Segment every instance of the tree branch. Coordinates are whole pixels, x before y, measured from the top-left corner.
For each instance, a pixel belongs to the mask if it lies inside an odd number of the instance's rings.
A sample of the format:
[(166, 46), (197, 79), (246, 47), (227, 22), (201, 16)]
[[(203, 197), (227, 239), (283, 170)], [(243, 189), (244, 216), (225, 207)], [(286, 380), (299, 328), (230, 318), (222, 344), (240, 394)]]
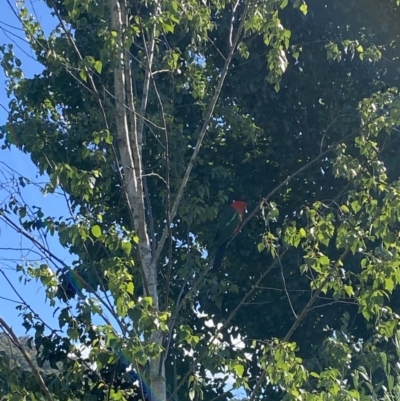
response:
[[(252, 287), (248, 293), (244, 295), (244, 296), (219, 329), (222, 330), (226, 328), (234, 317), (238, 311), (258, 287), (262, 281), (271, 271), (279, 262), (279, 258), (275, 258), (275, 259), (272, 263), (260, 277)], [(192, 363), (192, 367), (188, 370), (179, 383), (172, 394), (170, 396), (168, 400), (172, 400), (175, 396), (181, 387), (183, 386), (197, 364), (202, 361), (208, 352), (208, 347), (205, 347), (205, 351)], [(218, 337), (217, 333), (207, 342), (210, 344)], [(288, 251), (286, 248), (279, 257), (283, 257)]]
[(54, 401), (54, 400), (41, 375), (37, 367), (33, 363), (29, 356), (26, 352), (22, 345), (10, 326), (8, 326), (6, 322), (0, 317), (0, 324), (6, 332), (8, 336), (10, 336), (12, 340), (23, 356), (26, 361), (30, 367), (40, 386), (47, 400)]
[[(321, 157), (325, 156), (336, 149), (340, 144), (352, 138), (365, 128), (367, 126), (375, 121), (379, 116), (367, 123), (363, 126), (360, 127), (346, 136), (340, 141), (335, 143), (328, 148), (324, 151), (320, 153), (314, 158), (289, 176), (272, 190), (262, 199), (263, 203), (267, 201), (274, 195), (284, 186), (301, 173), (312, 166), (319, 161)], [(227, 246), (229, 246), (234, 239), (240, 232), (245, 225), (260, 211), (261, 205), (260, 202), (247, 216), (242, 222), (239, 229), (237, 231), (232, 237)]]
[[(231, 62), (240, 37), (244, 28), (244, 24), (246, 20), (246, 16), (248, 11), (250, 0), (246, 0), (244, 9), (239, 27), (229, 51), (216, 88), (207, 110), (206, 114), (195, 148), (191, 157), (183, 178), (175, 200), (172, 207), (170, 218), (171, 224), (176, 215), (187, 184), (199, 152), (209, 124), (211, 120), (216, 105), (218, 100)], [(155, 266), (161, 254), (168, 232), (168, 225), (166, 225), (161, 236), (155, 255), (153, 254), (152, 265)]]
[[(331, 274), (328, 274), (326, 278), (323, 281), (315, 292), (312, 297), (294, 323), (285, 336), (282, 341), (287, 343), (291, 337), (314, 303), (322, 290), (331, 278)], [(338, 267), (347, 255), (349, 253), (349, 249), (346, 249), (341, 255), (333, 267), (333, 271), (337, 270)]]
[[(330, 272), (322, 282), (309, 301), (303, 309), (301, 313), (296, 320), (283, 339), (282, 342), (288, 342), (295, 331), (305, 317), (308, 312), (314, 303), (317, 299), (319, 295), (322, 290), (332, 277)], [(254, 401), (257, 394), (260, 388), (266, 377), (266, 370), (264, 370), (261, 375), (257, 382), (249, 401)], [(350, 249), (346, 249), (339, 258), (331, 270), (336, 270), (347, 255)]]

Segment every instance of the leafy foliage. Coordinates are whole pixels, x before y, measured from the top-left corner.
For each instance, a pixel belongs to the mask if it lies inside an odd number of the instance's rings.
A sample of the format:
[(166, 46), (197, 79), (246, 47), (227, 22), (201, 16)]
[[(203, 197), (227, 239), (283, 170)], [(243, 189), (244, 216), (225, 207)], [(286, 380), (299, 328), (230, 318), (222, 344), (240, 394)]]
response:
[[(228, 399), (227, 382), (246, 390), (251, 400), (396, 400), (400, 394), (397, 360), (399, 354), (398, 305), (400, 278), (398, 136), (400, 107), (395, 69), (399, 11), (397, 2), (364, 0), (325, 2), (281, 1), (129, 2), (122, 8), (123, 32), (115, 28), (116, 7), (110, 2), (46, 1), (61, 23), (48, 38), (23, 6), (18, 12), (31, 45), (44, 72), (26, 80), (11, 47), (2, 47), (2, 65), (9, 75), (10, 115), (4, 130), (4, 149), (14, 146), (30, 155), (39, 172), (49, 178), (43, 193), (64, 191), (72, 216), (60, 219), (29, 208), (18, 195), (26, 180), (15, 181), (15, 190), (0, 211), (3, 220), (18, 227), (46, 256), (42, 264), (17, 266), (23, 275), (42, 281), (51, 306), (62, 305), (57, 310), (61, 331), (48, 331), (27, 305), (19, 305), (26, 329), (32, 331), (39, 362), (61, 367), (45, 384), (56, 399)], [(218, 212), (228, 201), (245, 200), (250, 207), (239, 234), (231, 240), (223, 270), (209, 271)], [(36, 233), (57, 234), (61, 242), (76, 258), (70, 267), (34, 238)], [(158, 376), (167, 384), (166, 392), (155, 395)], [(18, 387), (30, 395), (39, 391), (18, 380)], [(127, 82), (123, 108), (119, 96), (122, 81)], [(125, 126), (131, 130), (128, 139), (120, 134)], [(85, 358), (77, 343), (89, 353)], [(104, 323), (93, 323), (100, 316)]]

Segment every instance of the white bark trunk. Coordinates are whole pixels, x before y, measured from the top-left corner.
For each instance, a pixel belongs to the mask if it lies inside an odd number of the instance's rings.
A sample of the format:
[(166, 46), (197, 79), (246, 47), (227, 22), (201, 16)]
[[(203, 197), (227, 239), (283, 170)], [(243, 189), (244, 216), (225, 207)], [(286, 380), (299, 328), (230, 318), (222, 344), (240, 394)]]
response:
[[(157, 283), (157, 267), (151, 263), (152, 259), (151, 247), (147, 231), (142, 175), (142, 157), (141, 153), (143, 122), (137, 123), (135, 103), (133, 96), (131, 71), (128, 51), (124, 49), (123, 40), (123, 25), (127, 24), (126, 5), (124, 0), (110, 0), (111, 10), (111, 28), (118, 33), (117, 41), (119, 50), (114, 71), (115, 103), (115, 115), (118, 134), (118, 145), (124, 172), (124, 182), (129, 201), (129, 206), (135, 230), (139, 238), (138, 249), (145, 287), (145, 293), (153, 299), (154, 310), (159, 311), (159, 305)], [(154, 400), (166, 401), (165, 367), (160, 358), (150, 360), (150, 385)], [(149, 80), (154, 44), (149, 47), (152, 58), (148, 58), (148, 64), (147, 78), (144, 87), (145, 92), (149, 90)], [(156, 331), (151, 338), (156, 343), (162, 345), (162, 331)], [(147, 93), (143, 97), (140, 111), (144, 114), (146, 109)]]

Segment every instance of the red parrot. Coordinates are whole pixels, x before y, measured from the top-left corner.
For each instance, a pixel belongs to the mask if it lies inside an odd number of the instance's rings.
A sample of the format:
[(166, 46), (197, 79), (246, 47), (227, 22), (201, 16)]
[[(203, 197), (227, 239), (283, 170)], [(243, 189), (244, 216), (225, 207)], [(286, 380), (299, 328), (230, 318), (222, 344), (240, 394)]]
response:
[(213, 269), (220, 269), (223, 260), (226, 247), (232, 235), (236, 233), (241, 223), (243, 215), (247, 207), (246, 203), (242, 201), (233, 201), (229, 208), (226, 209), (220, 216), (218, 229), (216, 233), (215, 240), (217, 250), (214, 258), (214, 262)]

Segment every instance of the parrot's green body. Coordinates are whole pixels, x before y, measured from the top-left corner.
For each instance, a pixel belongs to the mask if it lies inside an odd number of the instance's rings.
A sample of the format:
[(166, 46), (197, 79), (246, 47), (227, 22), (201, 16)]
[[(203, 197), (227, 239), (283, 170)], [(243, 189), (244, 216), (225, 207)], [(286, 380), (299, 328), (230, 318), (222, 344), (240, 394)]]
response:
[(219, 269), (221, 265), (223, 260), (226, 247), (228, 242), (232, 235), (236, 233), (240, 226), (242, 219), (243, 214), (246, 208), (246, 203), (239, 201), (234, 202), (220, 215), (218, 229), (216, 233), (215, 240), (216, 245), (217, 249), (214, 260), (214, 269)]

